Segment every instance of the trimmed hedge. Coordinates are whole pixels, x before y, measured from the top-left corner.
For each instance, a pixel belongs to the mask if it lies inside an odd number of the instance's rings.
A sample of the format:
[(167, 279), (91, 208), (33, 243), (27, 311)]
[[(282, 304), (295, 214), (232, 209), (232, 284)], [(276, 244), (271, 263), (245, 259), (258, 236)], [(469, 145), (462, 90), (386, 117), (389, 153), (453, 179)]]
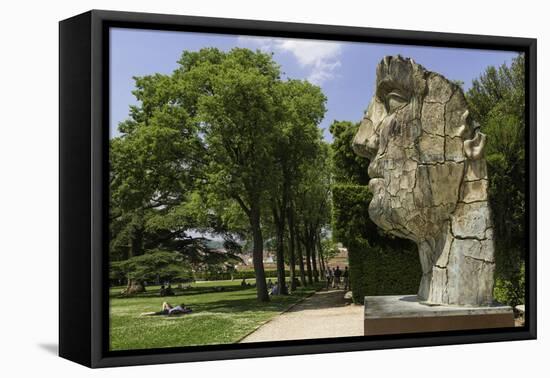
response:
[(364, 296), (385, 295), (399, 295), (414, 294), (418, 291), (421, 275), (421, 270), (417, 251), (404, 249), (400, 250), (387, 247), (375, 246), (371, 246), (367, 243), (353, 243), (348, 249), (352, 285), (353, 297), (354, 303), (364, 303)]
[[(231, 280), (231, 274), (227, 272), (214, 273), (210, 272), (198, 272), (193, 274), (196, 280)], [(233, 280), (251, 279), (255, 278), (254, 270), (245, 270), (241, 271), (235, 271), (233, 274)], [(265, 278), (277, 278), (277, 270), (265, 270)], [(287, 278), (290, 277), (290, 273), (287, 269), (285, 275)]]
[(381, 234), (380, 230), (370, 219), (368, 215), (368, 208), (372, 195), (367, 186), (357, 185), (342, 184), (333, 186), (333, 238), (344, 245), (348, 249), (350, 277), (354, 303), (364, 303), (364, 297), (371, 295), (390, 295), (413, 294), (417, 292), (422, 274), (416, 245), (408, 240), (400, 239)]

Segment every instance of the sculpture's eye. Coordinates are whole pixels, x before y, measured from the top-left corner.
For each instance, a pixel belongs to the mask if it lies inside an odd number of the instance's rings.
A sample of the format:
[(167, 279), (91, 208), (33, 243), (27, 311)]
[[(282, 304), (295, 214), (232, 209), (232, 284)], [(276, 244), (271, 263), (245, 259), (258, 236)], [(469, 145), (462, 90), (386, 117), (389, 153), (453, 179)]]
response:
[(405, 97), (395, 92), (390, 92), (386, 97), (386, 104), (387, 112), (391, 114), (392, 113), (406, 105), (408, 101)]

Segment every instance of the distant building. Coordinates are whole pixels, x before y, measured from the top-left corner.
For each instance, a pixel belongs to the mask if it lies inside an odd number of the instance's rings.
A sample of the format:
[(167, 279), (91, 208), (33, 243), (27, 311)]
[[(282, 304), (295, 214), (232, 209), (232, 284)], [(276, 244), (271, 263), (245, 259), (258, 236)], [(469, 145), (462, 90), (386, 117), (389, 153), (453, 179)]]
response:
[(337, 246), (338, 253), (333, 257), (329, 260), (327, 262), (327, 266), (334, 268), (338, 265), (341, 269), (342, 268), (349, 265), (348, 256), (348, 250), (339, 243), (338, 248)]
[(338, 247), (338, 254), (334, 257), (344, 258), (348, 258), (348, 249), (344, 247)]

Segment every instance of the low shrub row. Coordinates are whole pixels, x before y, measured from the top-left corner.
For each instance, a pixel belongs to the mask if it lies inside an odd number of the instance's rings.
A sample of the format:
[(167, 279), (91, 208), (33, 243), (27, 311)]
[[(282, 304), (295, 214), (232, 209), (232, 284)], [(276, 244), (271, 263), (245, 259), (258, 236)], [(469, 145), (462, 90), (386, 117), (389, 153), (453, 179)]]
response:
[(421, 276), (421, 269), (416, 247), (413, 243), (407, 240), (394, 238), (380, 233), (379, 228), (369, 219), (368, 208), (372, 195), (367, 186), (359, 185), (342, 184), (333, 186), (333, 228), (335, 241), (341, 242), (348, 250), (351, 284), (354, 303), (364, 303), (364, 296), (375, 295), (390, 295), (413, 294), (417, 292)]
[[(194, 273), (195, 280), (207, 280), (211, 281), (220, 280), (228, 280), (232, 279), (237, 280), (247, 279), (251, 279), (255, 278), (254, 270), (238, 270), (232, 273), (228, 272), (198, 272)], [(277, 270), (265, 270), (265, 276), (272, 279), (277, 277)], [(290, 272), (286, 271), (285, 277), (290, 277)]]

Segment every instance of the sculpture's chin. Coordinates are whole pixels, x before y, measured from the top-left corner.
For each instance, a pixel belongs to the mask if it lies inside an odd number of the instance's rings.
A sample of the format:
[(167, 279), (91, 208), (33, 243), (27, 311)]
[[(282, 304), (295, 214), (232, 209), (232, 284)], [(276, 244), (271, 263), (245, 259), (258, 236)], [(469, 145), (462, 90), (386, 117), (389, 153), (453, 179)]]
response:
[(383, 194), (384, 190), (384, 179), (382, 178), (371, 178), (368, 183), (369, 189), (373, 195), (374, 196), (378, 195), (379, 194)]
[(379, 227), (385, 230), (386, 230), (385, 225), (382, 214), (380, 211), (380, 209), (373, 206), (372, 201), (369, 207), (369, 216), (372, 221)]

